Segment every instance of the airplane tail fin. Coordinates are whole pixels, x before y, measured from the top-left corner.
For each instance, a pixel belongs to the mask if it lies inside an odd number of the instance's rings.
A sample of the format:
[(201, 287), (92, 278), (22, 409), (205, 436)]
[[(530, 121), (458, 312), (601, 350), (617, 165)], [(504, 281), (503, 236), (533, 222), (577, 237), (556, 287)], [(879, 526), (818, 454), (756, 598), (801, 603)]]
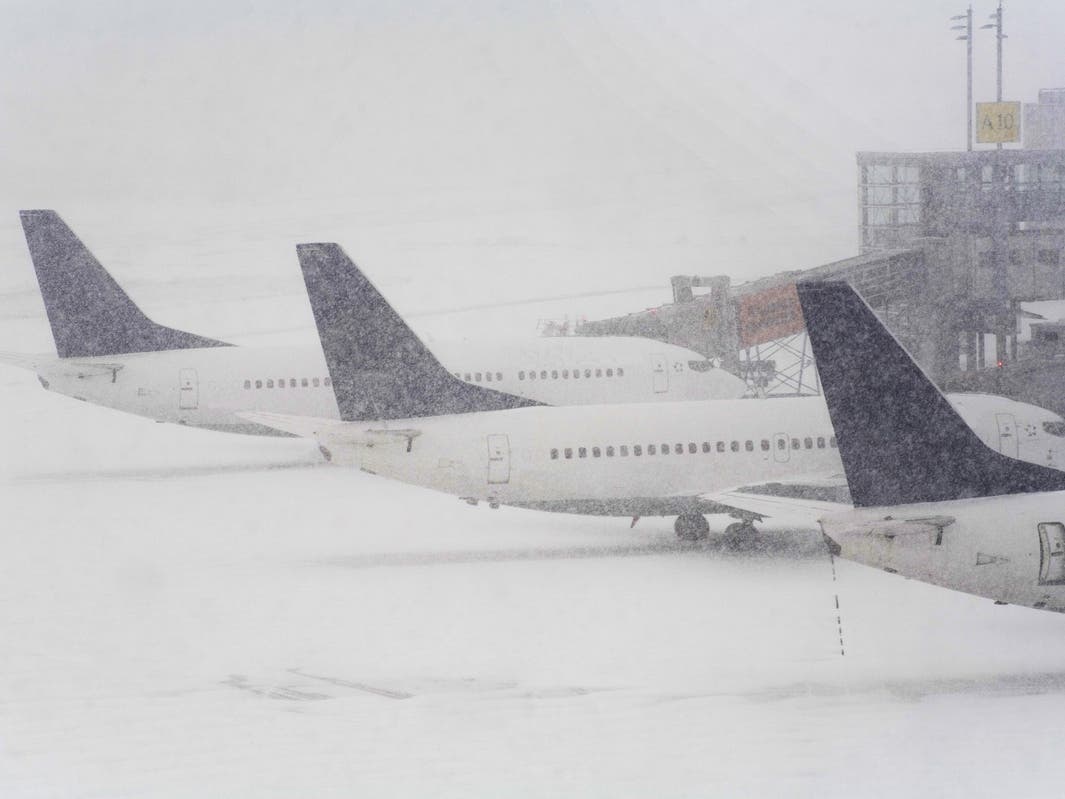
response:
[(334, 243), (309, 243), (296, 246), (299, 259), (341, 415), (344, 421), (399, 419), (526, 407), (540, 403), (463, 382), (447, 371), (339, 246)]
[(59, 356), (63, 358), (101, 356), (140, 352), (223, 346), (228, 344), (156, 324), (142, 312), (54, 210), (22, 210), (20, 216)]
[(963, 420), (897, 340), (882, 325), (867, 304), (847, 284), (839, 282), (798, 283), (799, 298), (854, 504), (860, 507), (878, 507), (987, 496), (1065, 490), (1065, 472), (1009, 458), (987, 447)]

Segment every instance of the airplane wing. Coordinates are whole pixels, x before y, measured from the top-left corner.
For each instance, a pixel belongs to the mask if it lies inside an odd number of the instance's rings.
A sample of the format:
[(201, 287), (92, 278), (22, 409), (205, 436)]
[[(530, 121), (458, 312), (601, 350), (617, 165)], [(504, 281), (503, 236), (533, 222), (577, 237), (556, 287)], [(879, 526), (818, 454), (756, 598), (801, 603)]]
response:
[(775, 482), (748, 485), (700, 495), (699, 502), (712, 503), (756, 520), (768, 518), (785, 519), (804, 526), (816, 527), (821, 517), (852, 509), (845, 478), (842, 474), (799, 480)]
[(421, 434), (420, 430), (412, 428), (396, 428), (368, 427), (363, 423), (342, 421), (334, 419), (280, 414), (267, 412), (247, 411), (236, 414), (247, 421), (301, 437), (316, 439), (321, 442), (326, 441), (332, 444), (345, 444), (354, 446), (373, 447), (399, 444), (405, 446), (409, 452), (413, 440)]

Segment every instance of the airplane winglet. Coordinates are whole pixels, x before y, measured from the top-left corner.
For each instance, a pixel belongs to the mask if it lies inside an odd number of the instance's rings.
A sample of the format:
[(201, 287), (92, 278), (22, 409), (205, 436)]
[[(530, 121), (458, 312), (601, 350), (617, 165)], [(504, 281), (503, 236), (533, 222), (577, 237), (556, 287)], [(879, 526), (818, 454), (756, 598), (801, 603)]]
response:
[(987, 447), (964, 421), (896, 339), (883, 326), (866, 303), (847, 284), (839, 282), (800, 282), (797, 287), (809, 336), (854, 504), (860, 507), (901, 505), (985, 496), (1065, 490), (1065, 472), (1009, 458)]
[(309, 243), (297, 245), (297, 252), (342, 419), (346, 421), (400, 419), (535, 406), (541, 403), (463, 382), (447, 371), (340, 247), (334, 243)]

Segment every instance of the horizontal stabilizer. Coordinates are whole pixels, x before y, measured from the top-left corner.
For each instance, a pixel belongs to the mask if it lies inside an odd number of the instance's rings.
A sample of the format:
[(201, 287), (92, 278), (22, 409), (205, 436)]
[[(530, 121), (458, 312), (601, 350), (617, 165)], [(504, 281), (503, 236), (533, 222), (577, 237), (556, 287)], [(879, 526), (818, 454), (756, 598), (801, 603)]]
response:
[(38, 365), (43, 362), (55, 360), (54, 356), (50, 355), (37, 355), (22, 353), (4, 352), (0, 352), (0, 364), (4, 364), (15, 367), (32, 371), (36, 371)]
[(239, 417), (247, 421), (297, 436), (337, 444), (369, 447), (399, 445), (409, 448), (412, 441), (422, 434), (420, 430), (411, 428), (399, 428), (395, 429), (366, 427), (364, 425), (330, 419), (252, 411), (236, 413)]
[(291, 415), (257, 411), (242, 411), (235, 415), (247, 421), (300, 437), (311, 438), (317, 438), (320, 433), (328, 431), (335, 427), (339, 427), (343, 424), (334, 419), (328, 419), (315, 417)]
[(313, 243), (298, 245), (297, 252), (342, 419), (346, 421), (402, 419), (534, 406), (540, 403), (464, 382), (448, 372), (337, 243)]
[(104, 356), (132, 353), (223, 346), (228, 344), (156, 324), (144, 314), (54, 210), (24, 210), (19, 213), (58, 353), (61, 358)]

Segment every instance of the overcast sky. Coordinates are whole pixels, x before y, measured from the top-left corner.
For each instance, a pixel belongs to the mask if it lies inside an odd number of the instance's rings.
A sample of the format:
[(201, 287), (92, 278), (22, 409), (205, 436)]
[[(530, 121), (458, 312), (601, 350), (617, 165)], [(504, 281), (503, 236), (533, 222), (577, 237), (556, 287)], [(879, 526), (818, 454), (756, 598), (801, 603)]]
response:
[[(677, 272), (729, 273), (737, 280), (856, 254), (855, 151), (964, 148), (964, 43), (955, 41), (947, 19), (965, 4), (932, 0), (879, 3), (832, 0), (786, 3), (673, 0), (669, 2), (297, 2), (4, 0), (0, 5), (0, 254), (26, 279), (18, 208), (55, 207), (92, 243), (123, 234), (160, 246), (221, 237), (235, 250), (242, 239), (261, 243), (256, 258), (302, 238), (343, 238), (354, 251), (418, 254), (394, 259), (401, 272), (446, 251), (454, 262), (506, 265), (515, 253), (544, 253), (524, 268), (551, 269), (583, 288), (615, 279), (619, 285), (652, 283)], [(1065, 4), (1058, 0), (1017, 0), (1007, 5), (1006, 97), (1034, 102), (1038, 88), (1065, 85)], [(994, 98), (994, 40), (991, 31), (978, 31), (976, 100)], [(995, 9), (987, 0), (974, 4), (978, 23)]]

